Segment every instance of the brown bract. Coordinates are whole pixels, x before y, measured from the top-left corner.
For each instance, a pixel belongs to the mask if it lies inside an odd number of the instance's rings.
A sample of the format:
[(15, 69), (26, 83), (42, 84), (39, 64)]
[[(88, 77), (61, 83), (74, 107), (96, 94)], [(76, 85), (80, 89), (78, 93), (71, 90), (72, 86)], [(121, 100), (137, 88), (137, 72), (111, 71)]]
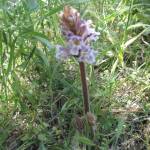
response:
[(75, 35), (83, 36), (82, 35), (84, 32), (85, 28), (86, 27), (82, 26), (81, 25), (83, 21), (81, 20), (79, 12), (75, 9), (70, 6), (66, 6), (65, 5), (64, 10), (60, 15), (60, 21), (62, 29), (62, 33), (66, 36), (66, 33), (70, 32), (71, 33)]

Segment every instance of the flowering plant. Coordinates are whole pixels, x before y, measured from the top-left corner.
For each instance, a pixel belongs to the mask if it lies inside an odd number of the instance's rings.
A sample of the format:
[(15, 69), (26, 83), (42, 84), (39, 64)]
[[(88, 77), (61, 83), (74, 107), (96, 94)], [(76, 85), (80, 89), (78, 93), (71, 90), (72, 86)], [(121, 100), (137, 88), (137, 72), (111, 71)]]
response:
[(65, 11), (60, 14), (60, 18), (61, 30), (62, 34), (65, 38), (66, 42), (66, 46), (65, 47), (58, 45), (57, 47), (56, 58), (60, 60), (65, 60), (69, 58), (69, 56), (73, 56), (76, 57), (79, 62), (86, 62), (90, 64), (91, 64), (95, 63), (96, 59), (95, 60), (97, 52), (93, 50), (93, 49), (90, 45), (91, 42), (97, 40), (99, 35), (99, 32), (96, 32), (94, 28), (92, 28), (92, 21), (90, 20), (86, 21), (81, 19), (79, 14), (76, 9), (73, 8), (68, 6), (65, 6), (64, 10)]
[[(65, 47), (58, 45), (57, 44), (56, 58), (60, 60), (67, 60), (70, 56), (74, 56), (79, 62), (81, 78), (83, 95), (84, 101), (84, 111), (86, 115), (87, 113), (87, 119), (91, 118), (92, 115), (91, 114), (88, 118), (89, 114), (88, 112), (90, 111), (89, 104), (88, 88), (86, 79), (86, 75), (84, 62), (91, 64), (95, 63), (96, 59), (96, 56), (97, 52), (93, 50), (93, 49), (90, 44), (92, 41), (96, 41), (98, 39), (99, 33), (100, 32), (96, 32), (94, 28), (92, 28), (92, 21), (89, 20), (87, 21), (81, 19), (79, 14), (76, 9), (73, 8), (68, 6), (65, 6), (64, 11), (60, 14), (60, 18), (61, 30), (62, 34), (65, 38), (66, 42), (66, 46)], [(91, 123), (91, 121), (88, 122)]]

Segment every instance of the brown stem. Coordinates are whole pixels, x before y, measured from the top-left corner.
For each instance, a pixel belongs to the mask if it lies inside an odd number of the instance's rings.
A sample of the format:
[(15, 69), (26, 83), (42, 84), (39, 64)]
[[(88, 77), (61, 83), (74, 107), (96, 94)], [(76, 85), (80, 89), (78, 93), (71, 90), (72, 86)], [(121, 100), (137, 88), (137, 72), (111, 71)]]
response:
[(81, 62), (79, 63), (80, 67), (80, 71), (82, 86), (83, 95), (84, 103), (84, 109), (85, 115), (88, 111), (89, 113), (89, 100), (88, 89), (87, 85), (86, 76), (85, 66), (83, 62)]

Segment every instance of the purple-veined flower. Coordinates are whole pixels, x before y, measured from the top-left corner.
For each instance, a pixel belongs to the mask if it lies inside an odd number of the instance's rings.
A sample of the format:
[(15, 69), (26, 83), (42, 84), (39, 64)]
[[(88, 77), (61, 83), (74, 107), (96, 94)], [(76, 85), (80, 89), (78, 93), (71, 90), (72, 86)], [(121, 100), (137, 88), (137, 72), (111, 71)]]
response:
[(57, 59), (64, 60), (68, 59), (70, 55), (70, 53), (69, 49), (63, 47), (59, 45), (57, 45), (56, 48), (57, 49), (56, 56)]
[(65, 6), (64, 11), (60, 14), (60, 18), (61, 30), (63, 36), (65, 37), (66, 41), (66, 45), (65, 47), (61, 46), (57, 46), (56, 48), (57, 50), (56, 54), (56, 58), (60, 60), (65, 60), (69, 58), (71, 56), (75, 56), (79, 62), (86, 62), (90, 64), (92, 64), (96, 62), (96, 56), (97, 52), (93, 50), (93, 49), (90, 45), (91, 42), (97, 40), (100, 34), (98, 33), (100, 32), (96, 32), (94, 28), (92, 28), (92, 21), (90, 20), (83, 20), (80, 18), (80, 14), (77, 11), (77, 10), (71, 7), (67, 6)]

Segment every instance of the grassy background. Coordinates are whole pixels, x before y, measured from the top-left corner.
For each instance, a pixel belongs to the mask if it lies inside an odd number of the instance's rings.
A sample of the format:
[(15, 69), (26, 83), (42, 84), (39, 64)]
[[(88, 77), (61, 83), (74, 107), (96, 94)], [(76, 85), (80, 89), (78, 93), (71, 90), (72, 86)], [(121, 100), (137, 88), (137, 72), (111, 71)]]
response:
[[(150, 4), (149, 0), (78, 0), (74, 1), (68, 0), (11, 0), (0, 0), (0, 98), (0, 149), (5, 150), (30, 150), (37, 149), (41, 150), (50, 149), (54, 150), (61, 149), (71, 150), (72, 149), (83, 149), (86, 144), (89, 149), (106, 150), (110, 149), (133, 150), (149, 150), (150, 144), (150, 121), (149, 117), (150, 111), (150, 17)], [(90, 95), (90, 102), (91, 110), (95, 115), (97, 119), (95, 137), (90, 136), (90, 132), (87, 128), (83, 134), (79, 134), (74, 127), (74, 118), (76, 115), (83, 116), (81, 87), (78, 63), (72, 59), (64, 63), (57, 62), (55, 58), (55, 45), (60, 44), (64, 42), (60, 32), (58, 15), (65, 5), (71, 5), (79, 10), (83, 18), (92, 20), (97, 31), (101, 33), (100, 39), (92, 46), (99, 52), (97, 59), (97, 64), (93, 66), (89, 65), (86, 66)]]

